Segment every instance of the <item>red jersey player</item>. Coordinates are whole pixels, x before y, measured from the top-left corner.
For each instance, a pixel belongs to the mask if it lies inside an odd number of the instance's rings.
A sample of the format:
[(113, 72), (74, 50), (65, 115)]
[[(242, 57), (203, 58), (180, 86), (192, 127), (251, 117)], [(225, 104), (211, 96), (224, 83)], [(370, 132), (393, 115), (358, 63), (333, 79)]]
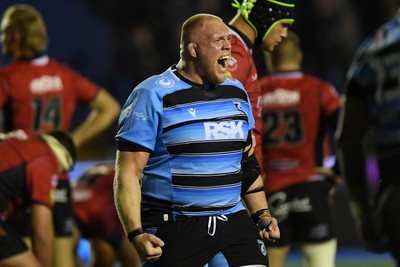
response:
[[(330, 204), (328, 200), (328, 195), (332, 185), (332, 180), (326, 179), (325, 175), (329, 175), (331, 179), (337, 179), (332, 170), (322, 167), (322, 154), (323, 142), (325, 134), (322, 130), (327, 126), (334, 132), (337, 124), (339, 105), (339, 97), (332, 85), (315, 77), (303, 73), (300, 69), (302, 57), (299, 38), (294, 33), (289, 32), (287, 38), (282, 41), (271, 54), (273, 74), (259, 79), (263, 95), (263, 107), (262, 112), (264, 137), (263, 142), (263, 170), (265, 175), (264, 184), (271, 213), (277, 217), (282, 233), (280, 240), (270, 246), (269, 251), (271, 266), (284, 267), (285, 258), (293, 242), (299, 242), (302, 250), (306, 256), (307, 266), (314, 267), (320, 266), (333, 267), (336, 248), (336, 241)], [(317, 249), (318, 253), (313, 253)]]
[(253, 115), (255, 119), (255, 126), (253, 130), (255, 141), (254, 139), (256, 158), (262, 163), (262, 131), (261, 108), (261, 93), (260, 86), (257, 79), (257, 70), (252, 55), (252, 49), (253, 45), (259, 45), (267, 51), (271, 52), (274, 48), (286, 35), (288, 26), (294, 21), (293, 16), (294, 5), (292, 0), (271, 1), (269, 0), (249, 1), (245, 0), (240, 4), (238, 0), (234, 0), (233, 6), (238, 9), (237, 15), (230, 21), (229, 25), (231, 29), (231, 56), (228, 68), (231, 76), (239, 80), (243, 85), (249, 96), (252, 106)]
[(78, 102), (90, 108), (92, 112), (80, 126), (72, 132), (74, 142), (77, 148), (104, 130), (114, 121), (120, 110), (119, 103), (104, 89), (86, 79), (67, 66), (48, 57), (45, 53), (47, 42), (46, 28), (40, 14), (30, 6), (24, 5), (15, 5), (7, 9), (1, 23), (2, 45), (2, 50), (4, 54), (11, 57), (14, 62), (0, 71), (0, 106), (3, 110), (4, 122), (3, 131), (11, 131), (17, 129), (21, 129), (27, 132), (44, 132), (56, 129), (71, 130), (71, 123), (73, 114)]
[(113, 183), (115, 172), (113, 163), (96, 164), (77, 179), (73, 186), (73, 208), (79, 230), (81, 236), (90, 240), (95, 260), (94, 266), (107, 266), (112, 267), (116, 259), (120, 262), (122, 267), (133, 267), (140, 266), (140, 259), (136, 251), (127, 238), (120, 222), (114, 205), (113, 188)]
[[(1, 22), (2, 48), (3, 53), (13, 59), (13, 63), (0, 70), (0, 107), (3, 112), (4, 121), (3, 130), (8, 131), (20, 129), (28, 133), (34, 132), (41, 133), (57, 129), (71, 131), (71, 120), (77, 104), (81, 103), (91, 109), (91, 113), (87, 117), (71, 134), (75, 145), (78, 149), (86, 142), (108, 128), (118, 115), (120, 108), (119, 103), (104, 89), (100, 88), (69, 68), (46, 55), (47, 37), (46, 27), (39, 12), (29, 5), (13, 5), (6, 10)], [(56, 261), (56, 267), (72, 266), (73, 254), (71, 237), (72, 233), (73, 219), (69, 180), (67, 175), (58, 181), (54, 212), (55, 229), (57, 238), (56, 243), (57, 254)]]
[[(8, 138), (0, 142), (0, 153), (7, 156), (0, 161), (0, 266), (22, 267), (27, 266), (53, 266), (52, 257), (54, 235), (51, 210), (54, 203), (54, 193), (58, 178), (64, 173), (70, 170), (75, 160), (75, 152), (72, 140), (65, 132), (54, 131), (43, 135), (25, 136), (11, 134), (1, 136)], [(9, 218), (24, 210), (24, 207), (31, 207), (32, 243), (32, 252), (28, 250), (20, 235), (13, 228), (13, 224), (7, 222)]]

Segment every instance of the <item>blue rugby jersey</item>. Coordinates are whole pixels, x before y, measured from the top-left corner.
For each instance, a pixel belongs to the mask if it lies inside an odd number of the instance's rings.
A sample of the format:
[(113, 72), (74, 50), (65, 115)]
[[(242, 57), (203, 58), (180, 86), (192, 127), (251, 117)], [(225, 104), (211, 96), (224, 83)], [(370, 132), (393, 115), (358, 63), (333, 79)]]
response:
[(141, 83), (133, 90), (123, 107), (119, 120), (116, 138), (117, 143), (141, 147), (151, 151), (148, 163), (144, 170), (142, 180), (142, 219), (144, 225), (152, 223), (150, 217), (159, 214), (166, 214), (196, 216), (206, 216), (226, 214), (245, 209), (240, 200), (241, 186), (241, 162), (243, 150), (250, 131), (254, 125), (254, 121), (247, 94), (239, 81), (230, 78), (215, 87), (209, 87), (193, 83), (183, 77), (172, 67), (163, 73), (149, 78)]
[(365, 40), (358, 50), (347, 75), (347, 88), (346, 95), (349, 97), (358, 97), (366, 100), (369, 106), (373, 124), (381, 175), (384, 176), (397, 176), (398, 171), (396, 169), (397, 163), (400, 158), (400, 12), (393, 19), (379, 28), (376, 32)]

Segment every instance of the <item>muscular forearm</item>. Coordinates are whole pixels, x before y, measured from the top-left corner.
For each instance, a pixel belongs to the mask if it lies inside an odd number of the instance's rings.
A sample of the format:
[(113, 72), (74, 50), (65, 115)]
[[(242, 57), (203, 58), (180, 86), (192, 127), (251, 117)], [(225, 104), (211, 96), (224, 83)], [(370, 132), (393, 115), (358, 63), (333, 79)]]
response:
[(118, 213), (121, 222), (124, 228), (126, 233), (138, 227), (142, 227), (140, 213), (141, 193), (140, 186), (138, 180), (130, 178), (130, 180), (136, 180), (126, 183), (126, 178), (120, 176), (116, 176), (114, 183), (114, 197), (116, 209)]
[(140, 212), (141, 206), (141, 190), (140, 181), (143, 169), (147, 162), (149, 153), (139, 152), (132, 153), (130, 152), (123, 152), (117, 151), (116, 168), (116, 172), (114, 180), (114, 199), (116, 208), (121, 222), (124, 228), (126, 233), (138, 227), (142, 227), (141, 220), (141, 216)]
[[(268, 207), (266, 196), (264, 191), (263, 190), (258, 192), (248, 194), (243, 196), (242, 198), (247, 208), (249, 213), (252, 214), (259, 210), (264, 209)], [(263, 187), (263, 181), (261, 176), (259, 176), (248, 190), (249, 191), (250, 191), (261, 186)]]
[(54, 240), (53, 239), (49, 240), (44, 239), (46, 238), (36, 236), (33, 233), (32, 240), (32, 250), (35, 255), (39, 261), (40, 262), (41, 262), (44, 267), (50, 267), (52, 266), (53, 244)]
[(31, 238), (32, 250), (33, 252), (44, 267), (48, 267), (52, 266), (54, 241), (54, 232), (53, 227), (52, 212), (50, 208), (40, 204), (36, 204), (32, 206), (31, 220), (32, 218), (32, 233)]

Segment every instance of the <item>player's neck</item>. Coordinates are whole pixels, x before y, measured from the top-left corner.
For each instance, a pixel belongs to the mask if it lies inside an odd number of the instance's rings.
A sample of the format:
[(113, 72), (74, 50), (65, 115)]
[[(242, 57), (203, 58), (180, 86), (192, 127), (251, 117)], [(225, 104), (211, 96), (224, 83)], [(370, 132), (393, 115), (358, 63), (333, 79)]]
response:
[(297, 65), (299, 64), (291, 63), (286, 63), (288, 64), (284, 64), (276, 66), (274, 68), (275, 71), (282, 72), (299, 71), (301, 70), (301, 66)]
[(250, 40), (253, 45), (255, 41), (255, 33), (253, 29), (244, 19), (239, 13), (229, 22), (229, 25), (231, 25), (237, 29), (243, 34)]

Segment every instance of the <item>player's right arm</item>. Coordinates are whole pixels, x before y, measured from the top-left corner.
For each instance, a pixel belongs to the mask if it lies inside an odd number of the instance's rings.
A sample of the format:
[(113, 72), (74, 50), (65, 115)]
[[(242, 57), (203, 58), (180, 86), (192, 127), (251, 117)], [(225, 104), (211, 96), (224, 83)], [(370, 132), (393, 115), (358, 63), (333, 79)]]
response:
[[(127, 234), (137, 229), (142, 228), (140, 211), (141, 209), (141, 187), (140, 183), (142, 172), (148, 161), (150, 153), (149, 152), (137, 151), (133, 152), (129, 151), (117, 151), (116, 164), (116, 171), (114, 181), (114, 199), (116, 208), (121, 222)], [(156, 260), (161, 256), (162, 252), (161, 248), (164, 244), (160, 238), (150, 234), (145, 233), (136, 236), (130, 240), (131, 242), (137, 250), (140, 257), (147, 260)]]

